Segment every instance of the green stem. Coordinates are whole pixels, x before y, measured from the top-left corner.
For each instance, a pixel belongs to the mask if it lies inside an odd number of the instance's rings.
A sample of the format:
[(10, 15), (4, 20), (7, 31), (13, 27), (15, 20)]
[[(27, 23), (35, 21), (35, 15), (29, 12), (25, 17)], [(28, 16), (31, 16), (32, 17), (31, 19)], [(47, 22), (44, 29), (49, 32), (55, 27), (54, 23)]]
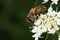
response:
[(47, 39), (49, 35), (48, 33), (45, 39), (46, 40), (47, 40)]

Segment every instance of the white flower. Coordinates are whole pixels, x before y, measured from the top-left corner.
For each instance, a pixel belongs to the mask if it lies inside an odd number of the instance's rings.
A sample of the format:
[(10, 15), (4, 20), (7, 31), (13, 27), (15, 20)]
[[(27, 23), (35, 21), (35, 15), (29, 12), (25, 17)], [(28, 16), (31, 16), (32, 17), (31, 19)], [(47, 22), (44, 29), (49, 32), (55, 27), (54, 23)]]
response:
[(58, 4), (58, 1), (60, 0), (50, 0), (53, 2), (50, 4)]
[(51, 29), (47, 32), (50, 34), (54, 34), (56, 32), (54, 28)]
[(51, 4), (49, 8), (48, 7), (48, 11), (47, 15), (55, 16), (57, 13), (55, 10), (54, 11)]
[(53, 26), (56, 31), (60, 30), (59, 29), (58, 25), (54, 24), (56, 25)]
[(60, 34), (58, 37), (58, 40), (60, 40)]
[(48, 0), (44, 0), (44, 2), (42, 2), (43, 4), (47, 2), (48, 2)]
[(57, 24), (60, 25), (60, 19), (57, 19)]
[(31, 37), (33, 37), (36, 39), (34, 40), (38, 40), (39, 36), (40, 38), (42, 33), (41, 27), (35, 26), (34, 27), (32, 30), (32, 33), (36, 33)]
[(39, 19), (44, 18), (48, 17), (47, 16), (42, 14), (41, 13)]
[(42, 26), (42, 32), (46, 32), (47, 30), (48, 29), (44, 26), (43, 28)]
[(52, 6), (50, 5), (49, 9), (48, 7), (48, 11), (50, 14), (53, 10)]
[(60, 10), (57, 14), (57, 15), (60, 19)]
[(41, 23), (41, 21), (40, 20), (36, 20), (34, 23), (34, 25), (40, 25)]

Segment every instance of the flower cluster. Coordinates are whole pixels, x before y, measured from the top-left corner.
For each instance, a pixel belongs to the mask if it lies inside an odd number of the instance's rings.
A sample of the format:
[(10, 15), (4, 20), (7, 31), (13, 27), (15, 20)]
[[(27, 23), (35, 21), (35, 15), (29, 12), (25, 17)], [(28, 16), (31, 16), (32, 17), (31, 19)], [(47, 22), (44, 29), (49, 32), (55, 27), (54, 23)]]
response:
[[(33, 30), (32, 28), (32, 33), (36, 33), (32, 36), (33, 38), (34, 36), (35, 40), (38, 40), (38, 38), (42, 38), (41, 35), (46, 32), (46, 33), (51, 34), (53, 34), (57, 32), (58, 30), (59, 32), (60, 20), (60, 11), (58, 12), (54, 10), (53, 11), (52, 4), (58, 4), (58, 0), (51, 0), (52, 2), (49, 8), (48, 7), (48, 12), (45, 14), (40, 14), (40, 15), (36, 21), (34, 23)], [(44, 0), (44, 2), (43, 3), (49, 2), (47, 1), (49, 0)], [(60, 36), (59, 35), (59, 40), (60, 40)]]
[(33, 25), (32, 33), (36, 33), (32, 36), (35, 37), (35, 40), (38, 40), (39, 36), (40, 38), (41, 36), (44, 32), (50, 33), (48, 34), (53, 34), (57, 31), (59, 31), (59, 29), (58, 25), (60, 25), (60, 15), (59, 17), (60, 13), (60, 12), (57, 12), (52, 9), (52, 7), (51, 6), (48, 10), (48, 13), (44, 14), (41, 14), (38, 19), (34, 22), (34, 27)]

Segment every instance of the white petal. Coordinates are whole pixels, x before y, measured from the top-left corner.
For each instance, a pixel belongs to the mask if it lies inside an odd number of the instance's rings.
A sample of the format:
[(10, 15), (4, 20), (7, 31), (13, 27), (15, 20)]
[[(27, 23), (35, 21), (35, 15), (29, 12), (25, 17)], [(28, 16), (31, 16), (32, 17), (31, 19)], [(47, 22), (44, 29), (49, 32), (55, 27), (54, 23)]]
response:
[(60, 29), (59, 28), (58, 25), (54, 25), (54, 28), (56, 31)]
[(58, 25), (60, 25), (60, 19), (58, 19), (57, 22)]
[(60, 17), (60, 10), (57, 14), (58, 17)]
[(35, 34), (32, 36), (33, 38), (38, 36), (39, 35)]
[(48, 9), (48, 12), (52, 12), (53, 10), (52, 6), (51, 5)]
[(38, 20), (34, 22), (34, 25), (40, 25), (42, 23), (40, 22), (42, 21)]
[(38, 40), (38, 37), (35, 37), (35, 40)]
[(34, 40), (38, 40), (38, 38), (42, 36), (41, 35), (40, 33), (37, 33), (32, 36), (32, 37), (36, 39)]
[(58, 1), (60, 0), (50, 0), (53, 2), (50, 4), (58, 4)]
[(54, 34), (56, 32), (55, 29), (52, 28), (51, 31), (50, 29), (48, 33), (50, 34)]
[(60, 34), (58, 37), (58, 40), (60, 40)]
[(47, 18), (47, 15), (45, 15), (41, 14), (40, 17), (40, 19), (45, 18)]
[(50, 0), (44, 0), (44, 2), (42, 2), (43, 4), (49, 1)]
[(37, 26), (34, 26), (33, 30), (32, 28), (32, 33), (36, 33), (38, 28)]

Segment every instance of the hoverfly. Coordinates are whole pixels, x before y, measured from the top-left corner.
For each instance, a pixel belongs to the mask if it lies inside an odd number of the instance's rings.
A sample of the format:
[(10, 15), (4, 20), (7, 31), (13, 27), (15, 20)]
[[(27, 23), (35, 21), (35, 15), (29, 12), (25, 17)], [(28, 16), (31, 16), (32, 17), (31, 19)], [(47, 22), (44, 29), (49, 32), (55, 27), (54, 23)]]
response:
[(30, 22), (35, 22), (33, 21), (37, 20), (38, 16), (40, 16), (41, 13), (44, 13), (44, 15), (46, 11), (46, 7), (41, 5), (40, 7), (40, 5), (33, 8), (31, 8), (27, 16), (27, 20)]

